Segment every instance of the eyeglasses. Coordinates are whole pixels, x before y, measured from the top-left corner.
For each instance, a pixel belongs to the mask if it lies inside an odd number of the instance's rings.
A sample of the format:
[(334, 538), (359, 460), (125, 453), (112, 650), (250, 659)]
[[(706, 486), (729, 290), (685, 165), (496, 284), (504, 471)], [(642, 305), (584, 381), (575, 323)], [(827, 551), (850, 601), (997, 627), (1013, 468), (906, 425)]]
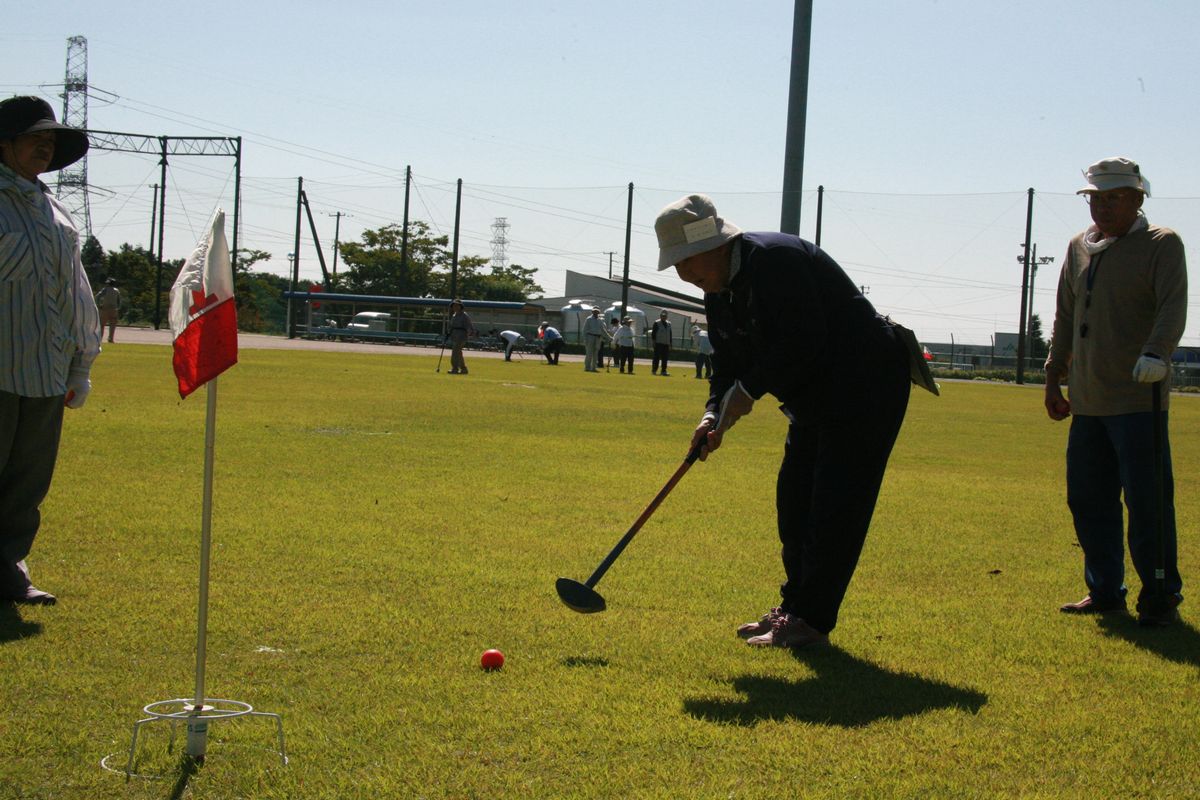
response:
[(1084, 194), (1085, 201), (1090, 205), (1103, 206), (1117, 205), (1135, 202), (1138, 193), (1131, 190), (1112, 190), (1104, 192), (1095, 192)]

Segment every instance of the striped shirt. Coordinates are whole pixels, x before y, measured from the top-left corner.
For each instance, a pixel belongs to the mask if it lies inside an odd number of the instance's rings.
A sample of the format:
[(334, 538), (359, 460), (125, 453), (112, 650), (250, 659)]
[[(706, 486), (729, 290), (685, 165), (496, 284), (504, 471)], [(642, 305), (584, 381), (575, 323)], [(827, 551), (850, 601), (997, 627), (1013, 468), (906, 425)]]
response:
[(52, 397), (66, 394), (69, 373), (86, 376), (100, 350), (100, 332), (97, 307), (81, 259), (79, 235), (68, 212), (41, 181), (32, 182), (21, 177), (0, 162), (0, 391), (28, 397)]

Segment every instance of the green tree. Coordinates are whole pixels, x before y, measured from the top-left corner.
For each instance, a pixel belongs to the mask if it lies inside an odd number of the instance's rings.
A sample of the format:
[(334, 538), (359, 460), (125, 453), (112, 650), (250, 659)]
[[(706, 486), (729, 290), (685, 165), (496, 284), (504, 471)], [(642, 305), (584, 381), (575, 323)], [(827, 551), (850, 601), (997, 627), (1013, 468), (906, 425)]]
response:
[(1031, 317), (1029, 334), (1031, 354), (1030, 352), (1030, 358), (1043, 359), (1048, 355), (1049, 349), (1049, 343), (1044, 337), (1040, 315), (1034, 313)]
[(81, 259), (86, 273), (93, 288), (98, 290), (99, 286), (107, 276), (104, 273), (105, 254), (99, 241), (93, 235), (89, 235), (85, 240), (81, 248)]
[(401, 269), (402, 226), (393, 224), (363, 233), (361, 242), (346, 242), (341, 247), (342, 259), (349, 269), (340, 277), (338, 290), (355, 293), (400, 296), (428, 296), (448, 297), (452, 293), (451, 284), (454, 278), (454, 293), (461, 297), (475, 299), (524, 301), (532, 294), (544, 291), (534, 280), (536, 270), (514, 265), (485, 272), (488, 259), (477, 256), (460, 256), (456, 275), (452, 275), (453, 257), (447, 236), (434, 236), (426, 222), (410, 221), (406, 265)]
[(349, 267), (339, 281), (342, 289), (352, 293), (403, 296), (421, 296), (429, 292), (430, 273), (446, 260), (445, 248), (448, 237), (432, 237), (425, 222), (410, 222), (407, 253), (407, 259), (401, 264), (402, 226), (391, 224), (378, 229), (363, 231), (361, 242), (345, 242), (340, 245), (342, 261)]
[(269, 333), (285, 331), (286, 301), (281, 300), (280, 295), (288, 285), (287, 279), (269, 273), (255, 272), (250, 270), (255, 264), (271, 259), (271, 253), (262, 250), (239, 248), (234, 280), (239, 331)]
[[(158, 274), (157, 263), (146, 249), (126, 243), (121, 245), (119, 250), (108, 252), (104, 260), (104, 276), (113, 278), (122, 294), (122, 318), (128, 323), (141, 323), (152, 322), (154, 317)], [(170, 286), (183, 263), (183, 259), (177, 259), (163, 264), (163, 289), (160, 301), (161, 320), (166, 321)]]

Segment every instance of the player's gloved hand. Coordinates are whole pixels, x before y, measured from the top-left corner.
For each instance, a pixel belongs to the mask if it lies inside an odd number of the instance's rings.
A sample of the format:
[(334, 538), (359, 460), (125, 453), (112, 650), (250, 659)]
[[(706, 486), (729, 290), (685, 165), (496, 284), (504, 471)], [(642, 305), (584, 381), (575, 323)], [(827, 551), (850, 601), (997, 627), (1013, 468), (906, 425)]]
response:
[(708, 411), (704, 415), (694, 431), (691, 442), (691, 450), (700, 447), (699, 460), (705, 461), (709, 453), (720, 446), (721, 435), (715, 432), (718, 418), (716, 412)]
[(67, 383), (67, 390), (64, 401), (66, 406), (73, 409), (77, 409), (83, 406), (91, 388), (90, 379), (88, 370), (75, 367), (69, 371)]
[(1132, 376), (1134, 381), (1141, 383), (1155, 383), (1165, 378), (1168, 372), (1168, 367), (1164, 360), (1152, 354), (1147, 353), (1140, 356), (1133, 369)]
[(755, 401), (744, 388), (740, 381), (735, 381), (733, 385), (726, 391), (721, 400), (718, 410), (719, 421), (717, 425), (717, 432), (721, 434), (733, 427), (740, 418), (750, 412)]

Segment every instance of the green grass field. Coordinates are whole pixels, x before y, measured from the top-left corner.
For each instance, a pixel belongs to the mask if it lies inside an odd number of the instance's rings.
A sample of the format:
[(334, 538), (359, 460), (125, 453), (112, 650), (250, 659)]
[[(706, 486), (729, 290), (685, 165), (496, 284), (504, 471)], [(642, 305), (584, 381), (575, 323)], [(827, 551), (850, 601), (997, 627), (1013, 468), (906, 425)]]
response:
[[(68, 413), (59, 465), (31, 562), (36, 583), (60, 595), (58, 607), (0, 611), (0, 798), (413, 798), (1196, 797), (1200, 791), (1200, 643), (1191, 602), (1174, 629), (1144, 632), (1130, 619), (1067, 618), (1056, 607), (1086, 594), (1063, 488), (1066, 426), (1046, 419), (1036, 387), (947, 383), (940, 399), (915, 391), (861, 562), (828, 651), (751, 651), (732, 630), (773, 604), (781, 577), (774, 526), (774, 482), (787, 422), (767, 400), (729, 435), (722, 451), (690, 471), (598, 587), (609, 602), (606, 614), (578, 616), (558, 603), (555, 577), (586, 579), (683, 459), (706, 385), (687, 377), (583, 373), (582, 365), (471, 359), (467, 378), (435, 373), (436, 357), (248, 350), (220, 382), (206, 693), (282, 714), (291, 764), (279, 767), (270, 721), (257, 717), (212, 723), (207, 763), (195, 772), (184, 769), (165, 722), (144, 726), (136, 764), (137, 778), (103, 769), (102, 761), (122, 770), (143, 705), (193, 693), (205, 401), (203, 390), (182, 403), (175, 392), (168, 348), (116, 344), (98, 360), (87, 407)], [(1196, 492), (1200, 478), (1200, 400), (1177, 396), (1171, 410), (1184, 581), (1200, 579)], [(478, 656), (493, 646), (508, 656), (502, 671), (483, 672)]]

